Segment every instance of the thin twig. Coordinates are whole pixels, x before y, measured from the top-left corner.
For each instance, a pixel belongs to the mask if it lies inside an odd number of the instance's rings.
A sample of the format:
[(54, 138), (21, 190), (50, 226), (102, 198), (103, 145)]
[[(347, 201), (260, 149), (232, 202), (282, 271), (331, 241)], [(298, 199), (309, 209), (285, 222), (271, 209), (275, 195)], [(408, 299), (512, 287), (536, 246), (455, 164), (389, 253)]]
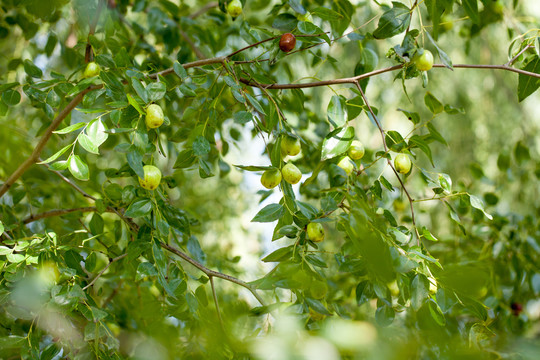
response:
[(2, 197), (22, 174), (39, 159), (41, 152), (52, 135), (53, 132), (60, 124), (82, 100), (85, 95), (92, 90), (96, 88), (91, 86), (78, 93), (58, 115), (47, 129), (34, 149), (32, 153), (15, 171), (4, 183), (0, 189), (0, 197)]
[(223, 321), (221, 314), (221, 311), (219, 305), (215, 288), (213, 278), (213, 276), (210, 276), (209, 278), (211, 286), (212, 294), (213, 292), (213, 297), (217, 313), (219, 321), (223, 330), (224, 332), (225, 330), (225, 329)]
[(23, 224), (27, 224), (41, 219), (64, 215), (75, 212), (93, 212), (97, 211), (97, 207), (78, 207), (80, 208), (62, 209), (56, 209), (29, 216), (29, 217), (23, 220)]
[(193, 41), (179, 26), (179, 32), (182, 37), (186, 42), (191, 49), (192, 49), (196, 56), (199, 60), (206, 59), (206, 57)]
[[(400, 184), (408, 199), (410, 206), (412, 223), (416, 233), (417, 237), (418, 245), (420, 240), (420, 236), (416, 226), (415, 216), (413, 204), (414, 200), (411, 196), (406, 187), (399, 174), (392, 163), (390, 159), (387, 159), (387, 163), (391, 168), (396, 176)], [(386, 143), (385, 134), (381, 124), (376, 115), (372, 109), (359, 83), (360, 82), (354, 82), (361, 95), (364, 102), (365, 103), (377, 126), (381, 135), (384, 148), (387, 153), (388, 151), (388, 147)]]
[(243, 281), (232, 276), (215, 271), (209, 269), (189, 256), (183, 252), (163, 242), (160, 242), (160, 245), (165, 249), (173, 253), (186, 261), (204, 273), (209, 277), (215, 277), (223, 279), (232, 282), (245, 288), (249, 290), (254, 296), (263, 306), (266, 305), (264, 300), (260, 296), (257, 292), (255, 288)]
[(87, 289), (93, 285), (103, 274), (113, 263), (118, 261), (126, 257), (127, 256), (127, 252), (126, 254), (121, 255), (111, 260), (96, 276), (91, 282), (82, 289), (83, 291)]
[(218, 2), (213, 2), (206, 4), (206, 5), (196, 12), (190, 15), (189, 17), (190, 19), (194, 19), (203, 14), (209, 10), (219, 5)]
[(89, 33), (87, 39), (87, 43), (85, 51), (85, 61), (86, 63), (90, 62), (94, 60), (94, 55), (92, 47), (90, 43), (90, 36), (94, 35), (103, 5), (104, 0), (98, 0), (98, 3), (95, 15), (93, 20), (91, 24), (90, 25)]
[(530, 44), (529, 44), (526, 46), (504, 65), (505, 66), (510, 67), (519, 57), (520, 56), (526, 51), (530, 48), (534, 48), (534, 45)]
[[(77, 191), (83, 195), (83, 196), (95, 201), (97, 199), (96, 198), (86, 192), (76, 184), (61, 173), (58, 171), (54, 170), (50, 170), (50, 168), (49, 164), (42, 164), (45, 166), (56, 175), (71, 186)], [(41, 157), (37, 160), (42, 161)]]

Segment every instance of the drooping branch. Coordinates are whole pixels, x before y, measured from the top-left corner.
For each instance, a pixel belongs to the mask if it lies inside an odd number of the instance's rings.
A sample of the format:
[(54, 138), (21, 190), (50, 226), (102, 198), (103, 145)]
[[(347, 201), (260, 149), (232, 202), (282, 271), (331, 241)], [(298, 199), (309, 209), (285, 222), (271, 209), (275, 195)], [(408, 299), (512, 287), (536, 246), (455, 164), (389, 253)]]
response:
[(85, 290), (94, 285), (94, 284), (112, 264), (126, 257), (127, 256), (127, 252), (126, 254), (123, 254), (111, 260), (96, 276), (89, 284), (82, 288), (84, 289), (81, 290)]
[[(417, 229), (413, 204), (414, 200), (411, 196), (406, 187), (398, 172), (395, 168), (390, 159), (387, 159), (387, 162), (393, 171), (408, 199), (410, 206), (412, 223), (416, 233), (418, 244), (420, 240), (420, 236)], [(378, 128), (382, 138), (382, 142), (386, 153), (389, 151), (386, 141), (384, 129), (383, 129), (381, 124), (369, 103), (358, 81), (354, 83), (360, 92), (362, 98), (374, 120)]]
[(70, 213), (77, 212), (93, 212), (97, 211), (97, 207), (79, 207), (81, 208), (62, 209), (58, 209), (52, 210), (37, 214), (29, 216), (29, 217), (23, 220), (23, 224), (28, 224), (32, 222), (47, 218), (58, 216), (62, 216)]
[(163, 242), (160, 242), (160, 245), (165, 249), (173, 253), (189, 263), (204, 273), (209, 277), (215, 277), (223, 279), (231, 282), (241, 286), (249, 290), (254, 296), (263, 306), (266, 305), (264, 300), (260, 296), (257, 292), (255, 288), (243, 281), (239, 279), (229, 275), (225, 274), (209, 269), (189, 256), (183, 252)]
[(31, 166), (36, 163), (43, 149), (52, 135), (53, 132), (60, 124), (82, 100), (86, 94), (96, 88), (91, 86), (78, 93), (58, 115), (47, 129), (34, 149), (32, 153), (15, 171), (4, 183), (0, 189), (0, 197), (2, 197), (22, 174)]

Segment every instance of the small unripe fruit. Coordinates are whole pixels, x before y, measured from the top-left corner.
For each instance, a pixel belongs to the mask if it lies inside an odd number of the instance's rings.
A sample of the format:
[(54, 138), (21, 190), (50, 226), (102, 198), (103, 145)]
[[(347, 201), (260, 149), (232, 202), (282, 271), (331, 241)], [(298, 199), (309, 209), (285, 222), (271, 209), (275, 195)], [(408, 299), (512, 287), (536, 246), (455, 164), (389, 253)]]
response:
[(395, 168), (399, 173), (406, 174), (411, 170), (412, 163), (410, 158), (408, 155), (404, 154), (398, 154), (394, 160), (394, 166)]
[(264, 172), (261, 178), (261, 184), (268, 189), (271, 189), (275, 187), (280, 184), (282, 177), (281, 172), (277, 169), (272, 169)]
[(301, 147), (300, 142), (297, 138), (286, 135), (281, 140), (281, 153), (285, 156), (287, 155), (294, 156), (300, 153)]
[(227, 6), (227, 8), (226, 8), (229, 15), (234, 18), (238, 17), (241, 13), (242, 15), (242, 4), (240, 0), (232, 0)]
[(155, 190), (159, 186), (161, 179), (161, 171), (156, 167), (152, 165), (146, 165), (143, 167), (144, 173), (144, 179), (139, 178), (139, 182), (141, 186), (145, 189), (150, 190)]
[(427, 71), (431, 69), (432, 68), (434, 59), (432, 53), (428, 50), (424, 50), (422, 54), (415, 61), (417, 69), (421, 71)]
[(338, 166), (341, 168), (346, 172), (347, 176), (351, 174), (354, 168), (354, 165), (352, 161), (349, 157), (350, 156), (345, 156), (338, 162), (337, 166)]
[(164, 116), (162, 108), (158, 105), (156, 104), (152, 104), (148, 106), (145, 121), (148, 128), (157, 128), (161, 126), (163, 124), (164, 120)]
[(83, 76), (84, 78), (88, 78), (93, 77), (99, 75), (100, 70), (100, 66), (97, 63), (93, 62), (89, 62), (86, 67), (84, 71)]
[(365, 154), (365, 150), (363, 145), (360, 141), (356, 140), (354, 140), (349, 148), (348, 153), (349, 157), (354, 160), (358, 160), (362, 158)]
[(325, 236), (325, 232), (323, 227), (321, 223), (310, 222), (307, 226), (307, 233), (308, 239), (314, 242), (319, 242), (323, 241)]
[(284, 180), (291, 184), (296, 184), (301, 180), (302, 174), (300, 170), (293, 164), (291, 163), (286, 163), (281, 170), (282, 175)]
[(286, 33), (281, 36), (279, 43), (279, 48), (284, 52), (289, 52), (294, 49), (294, 48), (296, 44), (296, 38), (293, 34), (289, 33)]

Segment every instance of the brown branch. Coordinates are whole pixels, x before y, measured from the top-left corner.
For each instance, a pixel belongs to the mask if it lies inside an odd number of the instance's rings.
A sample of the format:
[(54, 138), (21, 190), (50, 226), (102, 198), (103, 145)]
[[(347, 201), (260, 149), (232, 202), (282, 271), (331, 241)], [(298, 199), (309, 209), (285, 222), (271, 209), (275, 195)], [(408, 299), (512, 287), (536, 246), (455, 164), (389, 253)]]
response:
[[(256, 87), (263, 87), (267, 89), (291, 89), (317, 87), (340, 84), (353, 84), (358, 81), (363, 79), (368, 78), (384, 73), (399, 70), (404, 67), (401, 65), (396, 65), (394, 66), (370, 72), (353, 77), (344, 78), (314, 82), (295, 84), (294, 83), (288, 84), (263, 84), (247, 79), (241, 78), (238, 80), (249, 86)], [(452, 67), (457, 68), (484, 69), (491, 70), (503, 70), (512, 72), (537, 78), (540, 78), (540, 74), (535, 73), (519, 69), (504, 65), (486, 65), (464, 64), (457, 64)], [(442, 64), (434, 64), (433, 68), (446, 68), (446, 66)]]
[(218, 6), (219, 5), (218, 2), (213, 2), (206, 4), (206, 5), (196, 12), (190, 15), (189, 17), (190, 19), (194, 19), (208, 11), (213, 8)]
[[(61, 179), (67, 183), (77, 191), (83, 195), (83, 196), (95, 201), (97, 199), (96, 198), (86, 192), (76, 184), (61, 173), (58, 171), (54, 170), (50, 170), (50, 165), (48, 164), (42, 164), (45, 166), (56, 175), (61, 178)], [(42, 161), (41, 157), (37, 160)]]
[(123, 254), (111, 260), (96, 276), (89, 284), (82, 288), (84, 289), (81, 290), (85, 290), (92, 286), (114, 262), (116, 262), (126, 257), (127, 256), (127, 252), (126, 254)]
[(209, 269), (189, 256), (183, 252), (163, 242), (160, 242), (160, 245), (165, 249), (173, 253), (186, 261), (204, 273), (209, 277), (215, 277), (223, 279), (232, 282), (245, 288), (249, 290), (260, 303), (264, 306), (266, 305), (264, 300), (260, 296), (257, 292), (255, 288), (243, 281), (232, 276), (215, 271)]
[(85, 51), (85, 62), (87, 63), (93, 61), (94, 57), (93, 51), (92, 47), (90, 43), (90, 36), (92, 36), (95, 32), (100, 15), (103, 5), (103, 0), (98, 0), (98, 4), (97, 6), (96, 13), (92, 22), (90, 25), (89, 33), (87, 39), (87, 43)]
[(23, 224), (27, 224), (38, 220), (51, 217), (60, 216), (71, 213), (76, 212), (93, 212), (97, 211), (97, 207), (79, 207), (81, 208), (64, 209), (60, 209), (52, 210), (37, 214), (29, 216), (29, 217), (23, 220)]
[(223, 321), (221, 314), (221, 311), (219, 305), (215, 288), (213, 278), (213, 276), (210, 276), (209, 278), (214, 301), (218, 317), (220, 323), (223, 330), (225, 331), (225, 329)]
[(77, 94), (58, 115), (47, 129), (30, 156), (26, 159), (4, 183), (0, 189), (0, 198), (4, 195), (20, 176), (31, 166), (38, 160), (41, 153), (46, 144), (52, 135), (53, 132), (60, 124), (81, 101), (87, 93), (96, 87), (91, 86)]
[(194, 52), (198, 59), (203, 60), (201, 59), (206, 59), (206, 57), (193, 41), (179, 26), (179, 32), (181, 36), (192, 50)]
[[(387, 163), (391, 168), (396, 176), (400, 184), (408, 199), (410, 207), (411, 213), (411, 218), (412, 222), (417, 238), (418, 244), (420, 240), (420, 236), (416, 226), (415, 216), (413, 204), (414, 200), (411, 196), (406, 187), (399, 174), (392, 163), (390, 159), (387, 159)], [(388, 152), (388, 148), (385, 137), (385, 134), (381, 124), (373, 110), (370, 105), (359, 83), (360, 82), (354, 82), (361, 95), (364, 102), (365, 103), (377, 126), (381, 135), (384, 148), (386, 153)]]

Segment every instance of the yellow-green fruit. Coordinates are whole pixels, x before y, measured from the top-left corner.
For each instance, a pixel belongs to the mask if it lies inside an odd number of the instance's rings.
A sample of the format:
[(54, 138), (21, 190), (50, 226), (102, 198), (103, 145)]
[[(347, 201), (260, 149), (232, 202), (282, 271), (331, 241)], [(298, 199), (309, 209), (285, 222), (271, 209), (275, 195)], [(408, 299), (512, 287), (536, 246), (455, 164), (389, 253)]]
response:
[(148, 128), (157, 128), (161, 126), (163, 124), (164, 120), (164, 116), (162, 108), (158, 105), (156, 104), (152, 104), (148, 106), (145, 121)]
[(84, 78), (88, 78), (93, 77), (99, 75), (100, 70), (100, 66), (96, 63), (95, 62), (92, 62), (88, 63), (84, 71), (83, 76)]
[(156, 167), (152, 165), (146, 165), (143, 167), (144, 173), (144, 179), (139, 178), (139, 182), (141, 187), (148, 190), (155, 190), (159, 186), (161, 179), (162, 174), (160, 170)]
[(323, 226), (319, 223), (312, 222), (307, 225), (307, 233), (308, 239), (314, 242), (319, 242), (323, 241), (325, 236), (325, 232)]
[(261, 184), (268, 189), (271, 189), (275, 187), (280, 184), (282, 177), (281, 172), (277, 169), (272, 169), (264, 172), (261, 178)]
[(354, 140), (349, 148), (348, 153), (349, 157), (354, 160), (358, 160), (362, 158), (365, 154), (365, 150), (363, 145), (360, 141), (356, 140)]
[(328, 289), (327, 283), (323, 281), (318, 281), (318, 280), (313, 282), (310, 286), (310, 291), (311, 297), (318, 300), (323, 298), (326, 296)]
[(354, 165), (352, 161), (349, 157), (350, 156), (345, 156), (339, 161), (337, 165), (345, 171), (347, 175), (350, 175), (352, 172), (354, 168)]
[(242, 14), (242, 4), (240, 0), (232, 0), (227, 6), (227, 11), (230, 16), (231, 14), (231, 17), (235, 18)]
[(412, 163), (410, 158), (408, 155), (404, 154), (398, 154), (394, 160), (394, 166), (395, 168), (399, 173), (406, 174), (411, 170)]
[(301, 180), (302, 174), (300, 170), (293, 164), (291, 163), (287, 163), (281, 170), (282, 175), (284, 180), (291, 184), (296, 184)]
[(428, 50), (424, 50), (422, 54), (416, 59), (416, 66), (418, 70), (423, 71), (427, 71), (431, 69), (432, 68), (434, 59), (432, 53)]
[(294, 156), (300, 153), (301, 147), (300, 142), (297, 138), (293, 137), (286, 135), (288, 136), (284, 136), (281, 140), (281, 152), (283, 155), (287, 155)]

